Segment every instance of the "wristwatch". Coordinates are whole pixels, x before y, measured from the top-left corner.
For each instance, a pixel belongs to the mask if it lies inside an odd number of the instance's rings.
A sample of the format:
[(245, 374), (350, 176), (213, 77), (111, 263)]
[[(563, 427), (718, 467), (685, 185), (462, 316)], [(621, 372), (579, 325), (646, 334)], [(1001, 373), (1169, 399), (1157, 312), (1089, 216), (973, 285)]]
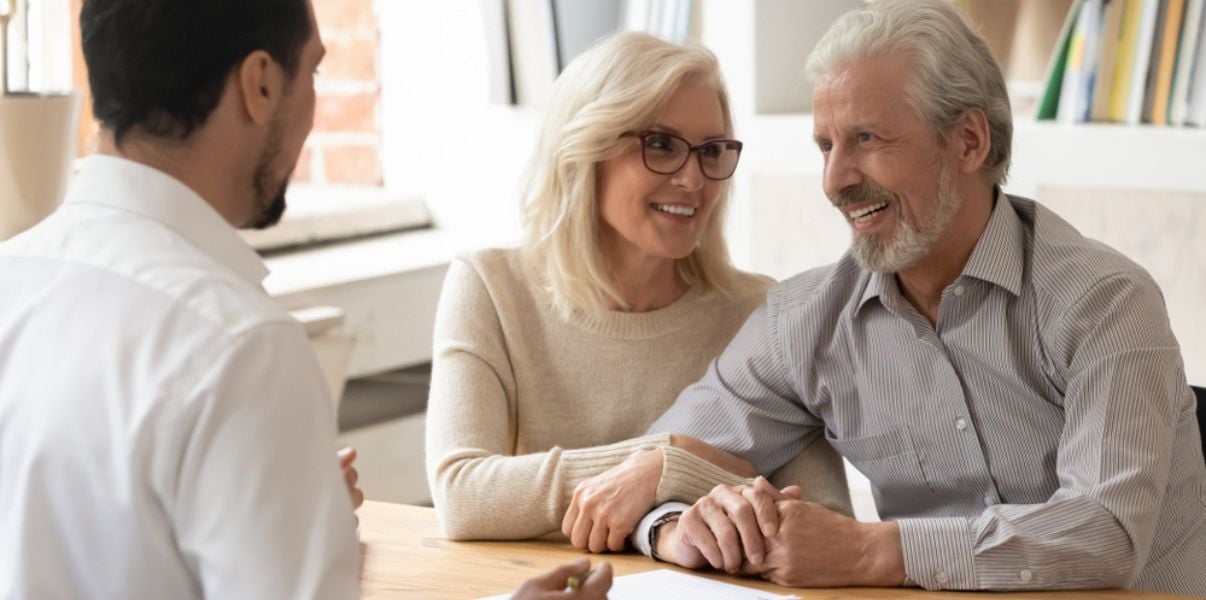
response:
[(668, 512), (657, 518), (650, 526), (649, 531), (650, 556), (655, 560), (665, 562), (658, 553), (657, 548), (658, 532), (663, 525), (676, 521), (680, 518), (682, 512)]

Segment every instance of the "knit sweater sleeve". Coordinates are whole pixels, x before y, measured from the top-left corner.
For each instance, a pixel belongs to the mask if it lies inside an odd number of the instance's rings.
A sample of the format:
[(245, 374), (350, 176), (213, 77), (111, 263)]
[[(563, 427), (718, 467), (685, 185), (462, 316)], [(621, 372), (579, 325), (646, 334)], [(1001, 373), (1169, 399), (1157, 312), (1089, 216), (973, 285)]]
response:
[(619, 464), (633, 452), (668, 445), (669, 434), (656, 434), (597, 447), (577, 449), (556, 448), (513, 457), (516, 435), (515, 379), (495, 301), (474, 266), (461, 259), (450, 265), (437, 311), (434, 339), (432, 381), (427, 414), (426, 467), (438, 518), (449, 539), (518, 539), (536, 537), (557, 531), (577, 483)]

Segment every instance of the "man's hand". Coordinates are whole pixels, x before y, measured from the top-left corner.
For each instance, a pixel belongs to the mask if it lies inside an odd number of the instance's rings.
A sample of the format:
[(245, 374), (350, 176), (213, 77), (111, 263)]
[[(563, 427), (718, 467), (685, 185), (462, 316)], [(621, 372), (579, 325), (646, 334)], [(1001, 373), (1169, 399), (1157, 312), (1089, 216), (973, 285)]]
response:
[(590, 564), (588, 559), (583, 558), (562, 566), (546, 574), (527, 581), (512, 595), (512, 600), (551, 600), (556, 599), (589, 600), (606, 600), (608, 591), (612, 584), (612, 573), (610, 564), (603, 562), (579, 589), (573, 590), (566, 589), (570, 576), (580, 576), (589, 570)]
[(653, 506), (662, 470), (662, 452), (659, 448), (635, 453), (619, 465), (605, 472), (583, 481), (576, 488), (562, 524), (562, 531), (575, 547), (597, 553), (623, 550), (628, 535), (633, 531), (640, 520)]
[(344, 478), (354, 509), (359, 507), (363, 504), (364, 498), (363, 492), (357, 487), (358, 477), (358, 473), (353, 464), (356, 458), (357, 454), (355, 449), (351, 447), (344, 447), (337, 452)]
[(794, 587), (900, 586), (905, 578), (904, 562), (898, 526), (894, 522), (862, 523), (814, 503), (797, 500), (785, 500), (777, 502), (777, 511), (781, 518), (778, 532), (765, 538), (766, 553), (762, 565), (747, 564), (744, 569), (746, 573), (759, 575), (776, 584)]
[(758, 477), (753, 486), (718, 486), (708, 495), (702, 498), (681, 516), (673, 538), (667, 541), (675, 546), (671, 554), (663, 553), (661, 546), (663, 536), (659, 533), (659, 555), (686, 567), (695, 568), (703, 565), (685, 564), (681, 561), (694, 562), (696, 552), (712, 567), (731, 573), (741, 572), (744, 561), (756, 567), (762, 564), (765, 554), (765, 538), (778, 533), (780, 518), (776, 502), (800, 498), (801, 489), (794, 485), (779, 491), (763, 477)]

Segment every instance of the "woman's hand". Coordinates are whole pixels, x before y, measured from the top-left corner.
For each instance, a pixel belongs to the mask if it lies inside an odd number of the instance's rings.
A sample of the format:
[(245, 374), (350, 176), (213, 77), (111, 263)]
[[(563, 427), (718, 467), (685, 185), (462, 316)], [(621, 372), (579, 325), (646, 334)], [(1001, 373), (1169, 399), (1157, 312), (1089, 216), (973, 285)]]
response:
[(576, 488), (568, 510), (563, 518), (562, 531), (575, 547), (597, 553), (623, 550), (628, 536), (643, 516), (652, 509), (661, 475), (663, 459), (661, 448), (634, 453), (616, 467), (581, 482)]

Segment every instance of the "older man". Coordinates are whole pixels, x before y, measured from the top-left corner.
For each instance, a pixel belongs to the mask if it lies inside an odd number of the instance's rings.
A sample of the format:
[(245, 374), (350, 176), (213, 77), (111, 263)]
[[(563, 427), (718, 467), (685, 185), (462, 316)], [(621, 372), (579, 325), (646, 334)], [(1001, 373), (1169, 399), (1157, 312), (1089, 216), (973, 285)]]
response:
[(854, 231), (851, 251), (837, 263), (801, 274), (775, 287), (702, 381), (687, 389), (652, 430), (691, 435), (745, 458), (766, 474), (822, 436), (870, 479), (883, 523), (861, 523), (783, 494), (760, 481), (753, 487), (719, 487), (674, 522), (675, 506), (648, 514), (634, 537), (669, 561), (759, 573), (781, 584), (808, 586), (917, 584), (931, 589), (1024, 589), (1123, 587), (1206, 596), (1206, 508), (1206, 479), (1193, 400), (1158, 287), (1144, 270), (1110, 248), (1088, 239), (1040, 204), (1000, 192), (1010, 160), (1011, 116), (1003, 76), (986, 48), (948, 1), (882, 0), (843, 17), (821, 41), (808, 63), (815, 80), (814, 139), (825, 159), (824, 190)]

